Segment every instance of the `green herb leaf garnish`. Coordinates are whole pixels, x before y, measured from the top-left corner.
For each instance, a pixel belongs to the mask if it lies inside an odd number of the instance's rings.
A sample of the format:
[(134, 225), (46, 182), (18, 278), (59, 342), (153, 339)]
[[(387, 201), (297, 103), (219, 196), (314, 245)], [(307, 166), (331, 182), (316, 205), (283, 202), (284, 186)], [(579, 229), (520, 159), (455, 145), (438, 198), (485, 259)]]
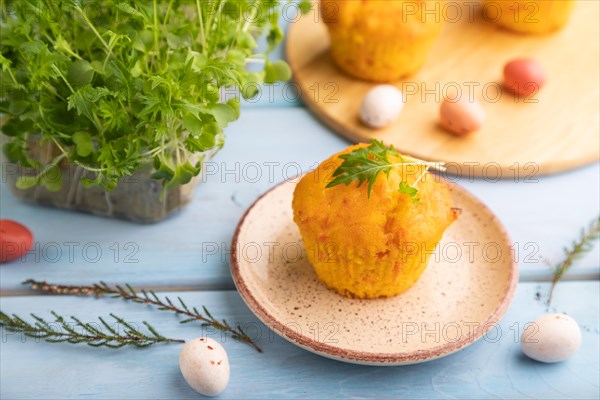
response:
[[(399, 185), (399, 192), (410, 196), (411, 200), (417, 202), (418, 184), (430, 168), (443, 171), (445, 170), (443, 163), (428, 162), (410, 157), (402, 155), (391, 146), (387, 146), (381, 141), (373, 139), (369, 146), (360, 148), (339, 156), (343, 161), (341, 165), (334, 171), (332, 181), (328, 183), (326, 187), (329, 188), (341, 184), (348, 185), (356, 181), (359, 188), (364, 182), (368, 182), (368, 197), (370, 198), (372, 187), (380, 173), (388, 175), (392, 168), (410, 165), (423, 166), (423, 171), (414, 183), (410, 184), (403, 182)], [(399, 162), (392, 162), (388, 159), (390, 155), (400, 160)]]
[(418, 192), (418, 189), (412, 186), (410, 186), (406, 183), (402, 181), (399, 185), (398, 191), (403, 194), (405, 194), (409, 196), (413, 202), (418, 203), (419, 201), (418, 197), (416, 196)]

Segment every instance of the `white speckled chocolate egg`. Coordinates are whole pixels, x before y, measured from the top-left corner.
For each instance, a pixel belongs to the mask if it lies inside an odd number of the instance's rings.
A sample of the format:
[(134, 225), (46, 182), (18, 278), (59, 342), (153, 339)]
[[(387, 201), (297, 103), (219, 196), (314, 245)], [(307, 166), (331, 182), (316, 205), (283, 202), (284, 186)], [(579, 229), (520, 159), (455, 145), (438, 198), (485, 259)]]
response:
[(180, 352), (179, 359), (180, 370), (186, 381), (194, 390), (206, 396), (215, 396), (221, 393), (226, 387), (229, 381), (230, 375), (230, 366), (227, 354), (222, 346), (214, 340), (209, 338), (201, 337), (186, 342)]
[(382, 128), (387, 126), (396, 120), (404, 105), (403, 96), (401, 91), (393, 85), (378, 85), (371, 89), (365, 96), (362, 103), (360, 111), (360, 117), (364, 124), (372, 128)]
[(564, 361), (576, 353), (581, 344), (581, 331), (579, 326), (575, 320), (569, 316), (562, 314), (547, 314), (542, 316), (526, 327), (521, 338), (521, 348), (524, 354), (533, 359), (542, 362), (548, 363)]

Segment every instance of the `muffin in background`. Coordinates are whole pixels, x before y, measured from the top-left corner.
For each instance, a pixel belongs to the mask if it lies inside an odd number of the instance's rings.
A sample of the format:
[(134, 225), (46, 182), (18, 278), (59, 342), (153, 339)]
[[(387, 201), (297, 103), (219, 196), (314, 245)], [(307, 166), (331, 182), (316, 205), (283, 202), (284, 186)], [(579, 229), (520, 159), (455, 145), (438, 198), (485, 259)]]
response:
[(562, 28), (568, 21), (570, 17), (575, 3), (574, 0), (485, 0), (484, 5), (484, 15), (499, 25), (505, 28), (516, 32), (528, 34), (542, 34), (554, 32)]
[(374, 82), (391, 82), (416, 72), (421, 67), (440, 32), (443, 21), (441, 0), (396, 0), (392, 1), (380, 0), (359, 1), (355, 0), (321, 0), (323, 19), (328, 28), (331, 40), (331, 56), (336, 65), (351, 76)]
[[(446, 230), (457, 218), (448, 186), (445, 182), (424, 171), (422, 166), (409, 165), (392, 169), (388, 176), (383, 173), (376, 178), (369, 198), (367, 184), (358, 187), (356, 182), (326, 188), (331, 173), (342, 164), (340, 156), (367, 145), (360, 144), (352, 146), (322, 162), (317, 169), (304, 176), (297, 184), (292, 203), (294, 218), (303, 239), (307, 257), (319, 278), (330, 288), (345, 296), (365, 299), (394, 296), (404, 292), (415, 284), (427, 266), (429, 259)], [(398, 189), (401, 182), (412, 184), (422, 175), (418, 187), (418, 201), (414, 201), (406, 194), (400, 193)], [(390, 157), (390, 162), (400, 162), (396, 157)]]

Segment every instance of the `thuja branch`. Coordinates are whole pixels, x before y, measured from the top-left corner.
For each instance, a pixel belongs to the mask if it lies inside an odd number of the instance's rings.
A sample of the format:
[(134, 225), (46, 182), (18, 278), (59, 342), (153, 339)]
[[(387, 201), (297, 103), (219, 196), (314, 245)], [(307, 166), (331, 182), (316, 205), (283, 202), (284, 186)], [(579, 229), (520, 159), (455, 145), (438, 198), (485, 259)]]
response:
[(139, 293), (129, 285), (121, 286), (120, 285), (110, 286), (103, 282), (97, 283), (90, 286), (74, 286), (55, 284), (50, 284), (44, 281), (36, 281), (31, 278), (22, 283), (29, 286), (34, 290), (41, 291), (49, 294), (90, 296), (101, 297), (106, 295), (115, 298), (119, 298), (137, 303), (155, 306), (160, 310), (169, 311), (187, 317), (179, 323), (188, 323), (194, 321), (200, 321), (206, 326), (211, 326), (220, 331), (229, 333), (233, 338), (249, 345), (259, 352), (263, 352), (258, 346), (247, 334), (239, 324), (233, 328), (226, 320), (219, 320), (213, 317), (206, 307), (202, 306), (203, 313), (200, 313), (196, 307), (189, 308), (184, 301), (178, 296), (175, 304), (169, 297), (159, 298), (154, 291), (140, 290)]
[(574, 241), (570, 247), (564, 247), (565, 258), (559, 264), (554, 267), (554, 274), (547, 304), (550, 305), (554, 289), (565, 273), (570, 269), (574, 262), (584, 254), (593, 248), (593, 241), (600, 237), (600, 216), (590, 223), (587, 229), (582, 229), (578, 240)]
[(21, 333), (28, 337), (44, 340), (53, 343), (65, 342), (74, 344), (83, 343), (96, 347), (120, 348), (126, 346), (132, 346), (141, 348), (160, 343), (184, 343), (184, 340), (167, 338), (161, 335), (147, 322), (143, 322), (150, 334), (143, 333), (122, 318), (113, 314), (109, 314), (114, 321), (112, 326), (99, 316), (99, 323), (86, 323), (73, 316), (68, 320), (52, 311), (54, 321), (50, 322), (34, 314), (30, 315), (35, 321), (31, 324), (15, 314), (10, 316), (0, 311), (0, 327), (12, 333)]

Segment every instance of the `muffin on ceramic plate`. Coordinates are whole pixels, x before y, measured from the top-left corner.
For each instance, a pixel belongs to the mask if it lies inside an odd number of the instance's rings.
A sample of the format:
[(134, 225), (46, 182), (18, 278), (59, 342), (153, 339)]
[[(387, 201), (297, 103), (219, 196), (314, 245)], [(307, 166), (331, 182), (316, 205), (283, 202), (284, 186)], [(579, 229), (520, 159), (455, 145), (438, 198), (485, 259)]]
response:
[(425, 61), (428, 53), (439, 34), (443, 20), (441, 13), (441, 0), (424, 0), (420, 1), (402, 0), (389, 1), (381, 0), (364, 1), (332, 0), (322, 0), (321, 4), (323, 19), (329, 31), (331, 42), (331, 55), (334, 62), (344, 71), (350, 75), (364, 80), (380, 82), (391, 82), (416, 72)]
[[(454, 208), (447, 183), (427, 170), (434, 164), (402, 156), (390, 148), (386, 148), (380, 141), (370, 145), (362, 144), (352, 146), (321, 163), (317, 169), (304, 176), (296, 186), (292, 203), (294, 218), (303, 239), (307, 256), (317, 275), (327, 286), (343, 295), (358, 298), (390, 297), (402, 293), (415, 284), (425, 269), (429, 259), (446, 230), (458, 216), (458, 210)], [(373, 175), (375, 165), (384, 166), (378, 174)]]

